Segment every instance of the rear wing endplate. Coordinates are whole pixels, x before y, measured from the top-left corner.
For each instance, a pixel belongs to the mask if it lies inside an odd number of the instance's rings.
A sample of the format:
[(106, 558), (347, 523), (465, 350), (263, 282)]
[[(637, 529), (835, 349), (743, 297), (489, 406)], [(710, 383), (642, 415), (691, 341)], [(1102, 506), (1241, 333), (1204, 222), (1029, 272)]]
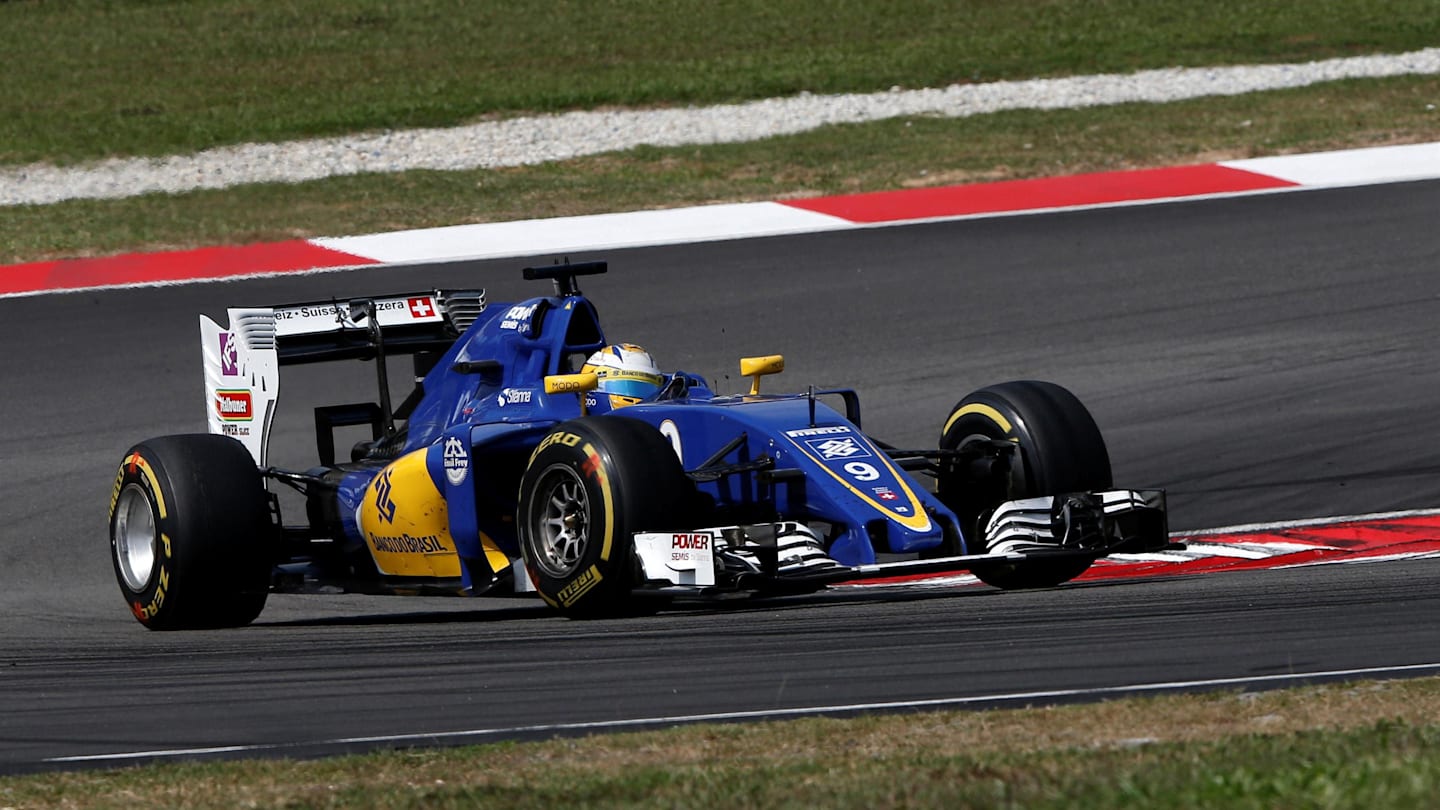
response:
[(279, 368), (283, 365), (353, 359), (364, 359), (429, 351), (444, 352), (478, 317), (486, 305), (484, 290), (437, 291), (227, 310), (228, 327), (201, 314), (200, 323), (208, 432), (232, 436), (243, 443), (261, 467), (266, 466), (269, 435), (279, 391)]

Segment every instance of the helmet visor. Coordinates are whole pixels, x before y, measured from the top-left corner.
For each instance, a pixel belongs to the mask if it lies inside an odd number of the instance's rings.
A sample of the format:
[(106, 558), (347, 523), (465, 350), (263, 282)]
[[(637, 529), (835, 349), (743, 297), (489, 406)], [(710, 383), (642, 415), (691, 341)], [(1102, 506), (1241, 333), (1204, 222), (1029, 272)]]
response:
[(661, 385), (662, 380), (656, 375), (632, 372), (612, 372), (603, 378), (600, 385), (601, 390), (608, 394), (637, 398), (645, 398), (657, 392)]

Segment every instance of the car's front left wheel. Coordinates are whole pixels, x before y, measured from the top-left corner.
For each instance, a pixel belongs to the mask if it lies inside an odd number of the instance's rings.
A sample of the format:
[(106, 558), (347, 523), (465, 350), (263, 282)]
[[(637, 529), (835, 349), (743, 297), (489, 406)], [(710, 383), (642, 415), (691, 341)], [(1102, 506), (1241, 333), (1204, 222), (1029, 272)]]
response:
[[(1013, 446), (1000, 463), (978, 476), (969, 468), (958, 468), (940, 475), (936, 495), (960, 517), (964, 533), (973, 541), (983, 538), (984, 522), (1003, 501), (1049, 495), (1105, 490), (1113, 486), (1107, 446), (1091, 414), (1073, 393), (1054, 383), (1030, 380), (1001, 383), (975, 391), (955, 404), (942, 429), (941, 449), (964, 450), (996, 442)], [(983, 582), (1005, 589), (1054, 587), (1086, 572), (1093, 558), (1079, 555), (1009, 564), (978, 566), (973, 571)]]

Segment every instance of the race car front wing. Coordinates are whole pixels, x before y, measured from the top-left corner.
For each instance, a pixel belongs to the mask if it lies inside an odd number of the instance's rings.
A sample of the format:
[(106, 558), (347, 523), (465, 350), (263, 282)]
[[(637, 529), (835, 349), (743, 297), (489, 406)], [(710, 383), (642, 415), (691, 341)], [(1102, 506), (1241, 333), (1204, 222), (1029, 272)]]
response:
[(1155, 551), (1170, 546), (1164, 490), (1116, 490), (1094, 493), (1076, 493), (1003, 502), (986, 520), (983, 541), (984, 553), (844, 565), (825, 555), (823, 539), (809, 526), (791, 521), (756, 525), (715, 527), (678, 532), (639, 533), (634, 536), (634, 547), (646, 580), (643, 591), (693, 594), (729, 590), (810, 590), (830, 584), (934, 573), (967, 571), (988, 565), (1023, 563), (1044, 558), (1102, 557), (1108, 554)]

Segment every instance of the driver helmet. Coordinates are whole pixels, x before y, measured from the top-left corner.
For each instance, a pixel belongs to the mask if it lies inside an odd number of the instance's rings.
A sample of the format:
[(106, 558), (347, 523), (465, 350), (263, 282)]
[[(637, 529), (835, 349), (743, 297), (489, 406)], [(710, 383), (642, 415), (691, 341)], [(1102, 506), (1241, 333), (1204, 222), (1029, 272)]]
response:
[(608, 346), (592, 354), (581, 369), (581, 373), (595, 373), (598, 378), (598, 387), (594, 393), (596, 402), (603, 409), (612, 409), (634, 404), (659, 392), (664, 384), (664, 376), (649, 353), (637, 344), (622, 343)]

